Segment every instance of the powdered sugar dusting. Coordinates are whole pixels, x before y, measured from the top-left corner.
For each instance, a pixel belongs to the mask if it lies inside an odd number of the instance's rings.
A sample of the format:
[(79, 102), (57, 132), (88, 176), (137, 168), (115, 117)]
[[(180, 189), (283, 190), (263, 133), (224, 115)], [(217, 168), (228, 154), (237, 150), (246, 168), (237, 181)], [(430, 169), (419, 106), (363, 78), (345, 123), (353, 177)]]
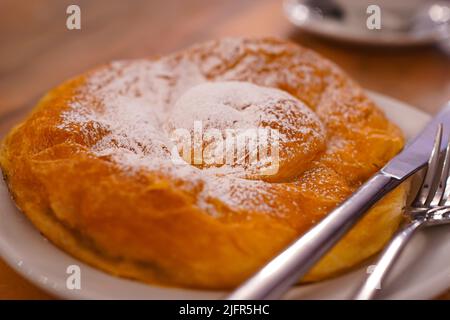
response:
[[(306, 130), (310, 129), (309, 123), (320, 122), (313, 112), (291, 95), (278, 89), (258, 86), (249, 82), (235, 81), (225, 81), (223, 82), (206, 82), (194, 87), (189, 90), (178, 99), (173, 108), (170, 120), (173, 126), (187, 128), (191, 127), (193, 123), (193, 119), (203, 121), (209, 126), (219, 129), (232, 128), (246, 128), (258, 126), (263, 122), (268, 123), (276, 121), (280, 122), (284, 120), (279, 117), (285, 117), (290, 114), (277, 110), (283, 108), (282, 103), (286, 101), (293, 101), (293, 106), (305, 115), (304, 119), (306, 123), (301, 129)], [(292, 130), (297, 129), (290, 126), (287, 130)]]
[[(172, 127), (181, 127), (190, 128), (194, 120), (201, 120), (209, 126), (220, 128), (246, 128), (260, 125), (273, 126), (281, 129), (281, 140), (288, 144), (296, 143), (295, 137), (299, 135), (318, 140), (324, 139), (324, 129), (316, 115), (302, 103), (289, 94), (278, 89), (262, 87), (250, 83), (233, 81), (214, 83), (209, 82), (195, 64), (187, 60), (173, 62), (171, 59), (143, 60), (131, 62), (116, 62), (89, 75), (80, 95), (74, 97), (68, 109), (61, 114), (61, 124), (57, 127), (62, 130), (80, 132), (89, 143), (88, 147), (93, 155), (109, 160), (131, 174), (140, 170), (158, 171), (171, 176), (175, 180), (187, 181), (182, 187), (189, 188), (197, 181), (202, 181), (203, 188), (198, 197), (198, 206), (214, 215), (218, 213), (211, 201), (211, 197), (217, 198), (232, 209), (244, 210), (249, 209), (261, 212), (269, 212), (277, 209), (270, 203), (271, 195), (271, 184), (260, 180), (248, 180), (226, 175), (213, 169), (200, 169), (187, 164), (175, 165), (172, 160), (174, 144), (169, 137), (168, 130)], [(305, 140), (299, 142), (307, 153), (308, 144)], [(291, 146), (285, 145), (288, 151)]]

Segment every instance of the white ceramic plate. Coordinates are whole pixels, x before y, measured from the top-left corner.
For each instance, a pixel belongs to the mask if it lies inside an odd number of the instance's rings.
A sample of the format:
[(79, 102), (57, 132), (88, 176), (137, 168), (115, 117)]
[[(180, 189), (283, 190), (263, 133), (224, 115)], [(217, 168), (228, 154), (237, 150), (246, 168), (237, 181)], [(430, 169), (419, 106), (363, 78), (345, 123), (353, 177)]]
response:
[[(40, 287), (54, 295), (62, 298), (77, 299), (218, 299), (226, 293), (214, 291), (187, 290), (146, 285), (135, 281), (114, 277), (91, 267), (68, 255), (47, 241), (16, 208), (10, 197), (3, 180), (0, 184), (0, 254), (6, 262), (22, 275)], [(450, 287), (450, 225), (431, 228), (420, 233), (413, 239), (393, 271), (392, 276), (383, 285), (383, 298), (396, 299), (421, 299), (432, 298)], [(345, 299), (350, 297), (352, 292), (365, 275), (366, 265), (358, 269), (337, 278), (315, 284), (298, 286), (287, 292), (286, 299)], [(372, 97), (387, 114), (391, 120), (401, 127), (408, 138), (418, 133), (431, 117), (405, 104), (378, 94), (371, 93)], [(66, 286), (67, 275), (66, 270), (69, 265), (78, 265), (81, 269), (81, 290), (69, 290)]]

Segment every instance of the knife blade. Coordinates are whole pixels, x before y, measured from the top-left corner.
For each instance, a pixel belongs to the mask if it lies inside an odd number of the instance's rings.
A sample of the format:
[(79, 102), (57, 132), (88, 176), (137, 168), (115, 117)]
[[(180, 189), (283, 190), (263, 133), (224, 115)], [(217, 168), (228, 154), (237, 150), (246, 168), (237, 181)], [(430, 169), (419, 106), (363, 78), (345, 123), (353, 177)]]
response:
[(450, 100), (424, 129), (395, 157), (370, 179), (319, 223), (294, 242), (228, 296), (227, 300), (260, 299), (275, 299), (280, 297), (294, 284), (328, 251), (348, 232), (355, 223), (359, 221), (367, 210), (385, 195), (426, 164), (433, 146), (435, 134), (439, 124), (443, 124), (443, 141), (442, 146), (446, 146), (450, 135)]
[(447, 144), (450, 134), (450, 101), (445, 104), (441, 110), (419, 134), (406, 145), (402, 152), (401, 152), (384, 166), (380, 171), (385, 174), (400, 180), (404, 180), (412, 174), (421, 168), (426, 164), (433, 147), (433, 143), (437, 128), (441, 122), (443, 125), (443, 145)]

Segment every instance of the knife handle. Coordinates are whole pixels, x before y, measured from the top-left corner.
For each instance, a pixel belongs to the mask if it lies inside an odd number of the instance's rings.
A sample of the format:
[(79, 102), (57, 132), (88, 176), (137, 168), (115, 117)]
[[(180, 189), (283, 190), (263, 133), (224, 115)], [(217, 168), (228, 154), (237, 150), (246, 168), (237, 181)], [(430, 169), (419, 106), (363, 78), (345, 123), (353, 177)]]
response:
[(338, 242), (363, 215), (367, 210), (387, 193), (399, 185), (401, 181), (379, 172), (364, 184), (351, 196), (314, 227), (294, 242), (227, 297), (228, 300), (244, 300), (275, 299), (279, 298), (294, 284), (328, 251)]

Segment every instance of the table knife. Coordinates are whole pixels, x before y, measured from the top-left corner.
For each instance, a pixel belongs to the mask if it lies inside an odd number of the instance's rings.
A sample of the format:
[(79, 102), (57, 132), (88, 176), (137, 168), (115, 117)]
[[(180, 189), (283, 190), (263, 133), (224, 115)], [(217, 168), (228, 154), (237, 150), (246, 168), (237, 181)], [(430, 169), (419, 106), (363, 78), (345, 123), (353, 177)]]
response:
[(414, 173), (426, 165), (430, 153), (432, 149), (435, 136), (439, 124), (443, 124), (443, 149), (447, 144), (450, 133), (450, 100), (421, 132), (395, 157), (365, 183), (360, 188), (315, 226), (295, 241), (234, 291), (225, 298), (231, 300), (278, 299), (294, 284), (300, 280), (319, 259), (335, 245), (362, 217), (366, 211), (385, 195)]

